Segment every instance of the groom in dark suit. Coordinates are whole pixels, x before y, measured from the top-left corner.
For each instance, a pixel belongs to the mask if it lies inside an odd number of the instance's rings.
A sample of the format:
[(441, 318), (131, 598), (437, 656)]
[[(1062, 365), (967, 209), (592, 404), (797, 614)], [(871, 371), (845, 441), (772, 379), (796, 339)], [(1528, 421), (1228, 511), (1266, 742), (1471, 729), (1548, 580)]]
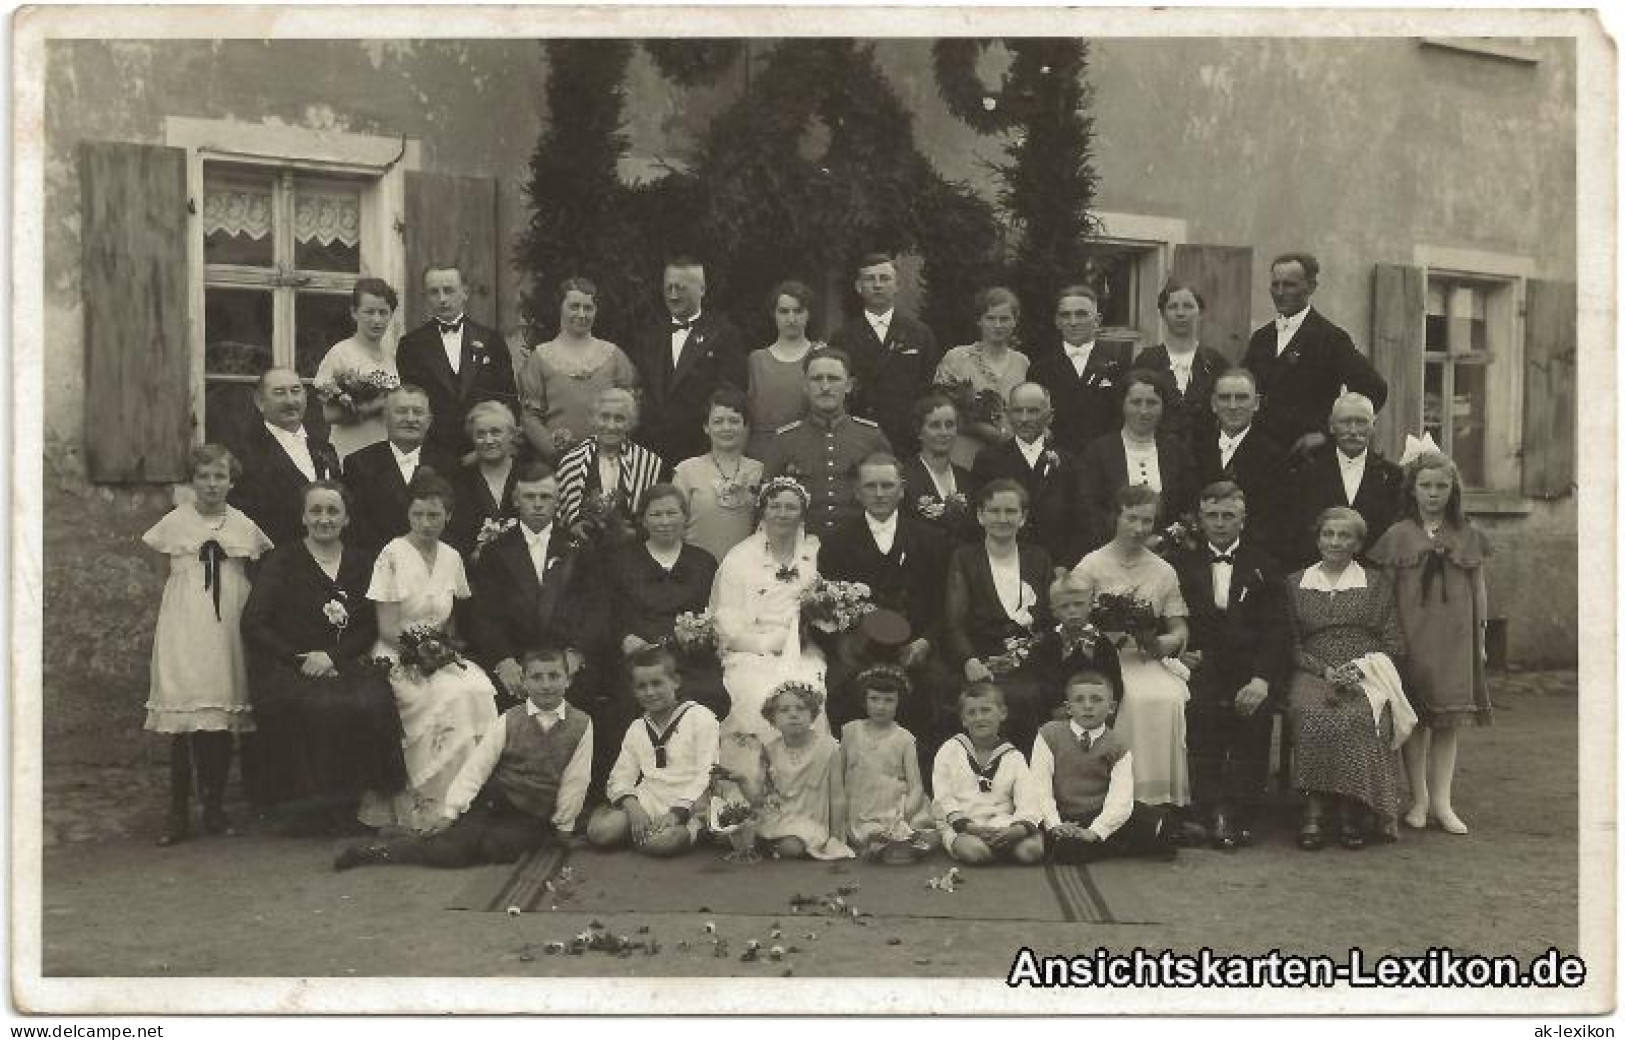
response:
[[(934, 753), (940, 736), (936, 701), (941, 691), (954, 685), (933, 653), (933, 642), (941, 643), (940, 627), (944, 608), (948, 547), (940, 532), (899, 508), (904, 494), (900, 463), (888, 453), (872, 453), (857, 464), (856, 495), (864, 513), (838, 521), (831, 535), (820, 542), (818, 573), (829, 580), (860, 582), (869, 586), (875, 606), (903, 615), (909, 623), (910, 639), (890, 660), (912, 673), (914, 691), (909, 703), (900, 704), (898, 721), (915, 736), (919, 747)], [(864, 706), (848, 682), (859, 669), (876, 661), (863, 658), (861, 633), (852, 633), (838, 659), (832, 662), (830, 718), (832, 728), (864, 715)]]
[(701, 310), (705, 291), (705, 270), (699, 260), (680, 256), (666, 263), (663, 279), (663, 294), (670, 317), (637, 338), (633, 357), (644, 393), (640, 441), (673, 466), (710, 450), (704, 428), (710, 396), (724, 383), (744, 392), (748, 383), (746, 355), (739, 333), (719, 312)]
[(1061, 337), (1057, 348), (1040, 350), (1026, 377), (1049, 390), (1054, 412), (1054, 437), (1059, 446), (1076, 457), (1080, 455), (1091, 441), (1122, 426), (1121, 379), (1131, 365), (1131, 344), (1098, 342), (1096, 338), (1100, 323), (1098, 297), (1093, 289), (1082, 284), (1063, 288), (1058, 294), (1055, 323)]
[(605, 668), (614, 635), (610, 630), (606, 585), (591, 551), (573, 546), (568, 533), (553, 524), (560, 492), (553, 470), (543, 462), (522, 463), (515, 478), (512, 496), (519, 522), (475, 552), (471, 578), (473, 596), (469, 608), (469, 635), (475, 659), (496, 677), (509, 703), (523, 702), (521, 654), (549, 640), (563, 643), (582, 654), (586, 664), (572, 679), (568, 700), (594, 718), (594, 778), (601, 782), (613, 761), (625, 724)]
[(1231, 368), (1218, 375), (1213, 384), (1211, 407), (1218, 426), (1193, 438), (1193, 448), (1200, 486), (1228, 480), (1238, 485), (1246, 497), (1248, 543), (1265, 549), (1278, 561), (1289, 558), (1293, 504), (1287, 496), (1290, 482), (1285, 479), (1289, 461), (1285, 449), (1269, 438), (1254, 422), (1259, 403), (1254, 376), (1244, 368)]
[(1318, 284), (1319, 262), (1310, 254), (1294, 253), (1277, 257), (1271, 264), (1270, 293), (1279, 316), (1253, 333), (1242, 365), (1254, 374), (1262, 401), (1258, 416), (1258, 427), (1300, 461), (1328, 443), (1323, 424), (1333, 402), (1345, 390), (1363, 394), (1379, 412), (1387, 397), (1386, 381), (1356, 348), (1350, 336), (1311, 307), (1309, 301)]
[(1237, 484), (1219, 481), (1202, 489), (1198, 517), (1203, 537), (1201, 545), (1177, 552), (1172, 561), (1188, 608), (1190, 633), (1186, 662), (1193, 665), (1186, 716), (1193, 799), (1214, 848), (1229, 851), (1251, 842), (1251, 814), (1266, 788), (1275, 705), (1281, 702), (1292, 662), (1284, 585), (1274, 560), (1242, 535), (1247, 521), (1247, 498)]
[(1083, 556), (1086, 519), (1076, 458), (1051, 436), (1050, 425), (1054, 414), (1048, 389), (1036, 383), (1022, 383), (1011, 390), (1006, 412), (1015, 435), (1001, 445), (984, 448), (977, 456), (972, 469), (972, 486), (977, 489), (998, 478), (1011, 478), (1024, 485), (1029, 497), (1029, 517), (1023, 535), (1046, 550), (1055, 566), (1070, 569)]
[(428, 322), (402, 337), (397, 348), (396, 363), (401, 382), (415, 384), (427, 391), (434, 421), (427, 444), (461, 461), (472, 452), (472, 444), (463, 427), (469, 407), (484, 400), (502, 401), (518, 416), (518, 399), (510, 352), (504, 340), (494, 330), (465, 316), (468, 293), (461, 270), (455, 263), (433, 263), (424, 270), (424, 287), (432, 317)]
[(328, 442), (309, 436), (303, 426), (307, 397), (303, 382), (297, 373), (287, 368), (270, 368), (259, 378), (253, 400), (264, 421), (248, 426), (237, 449), (243, 471), (227, 500), (254, 521), (274, 544), (281, 545), (304, 537), (302, 488), (313, 480), (338, 478), (341, 466), (336, 452)]
[(427, 467), (449, 481), (457, 471), (456, 459), (424, 443), (433, 421), (427, 391), (407, 382), (388, 394), (384, 415), (388, 440), (360, 449), (344, 460), (344, 481), (352, 500), (352, 517), (347, 533), (350, 544), (373, 558), (388, 541), (407, 533), (408, 486), (419, 471)]
[(831, 337), (829, 346), (843, 350), (852, 361), (854, 388), (849, 406), (851, 414), (875, 421), (895, 449), (906, 458), (920, 449), (913, 414), (913, 403), (930, 387), (941, 356), (934, 334), (924, 323), (896, 311), (897, 275), (894, 259), (885, 253), (872, 253), (860, 258), (855, 286), (863, 305), (859, 318), (848, 322)]

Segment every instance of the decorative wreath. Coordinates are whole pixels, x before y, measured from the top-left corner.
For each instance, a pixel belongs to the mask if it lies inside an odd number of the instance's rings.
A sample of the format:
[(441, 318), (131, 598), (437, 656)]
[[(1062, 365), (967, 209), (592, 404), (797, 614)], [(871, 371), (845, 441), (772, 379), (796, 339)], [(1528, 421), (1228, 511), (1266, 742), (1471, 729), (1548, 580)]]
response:
[(743, 51), (743, 42), (738, 40), (644, 40), (643, 46), (663, 76), (680, 86), (691, 88), (713, 84), (734, 62)]
[(997, 38), (958, 38), (938, 40), (933, 47), (933, 68), (939, 91), (950, 111), (958, 118), (982, 134), (998, 133), (1010, 128), (1016, 121), (1014, 114), (1001, 104), (1001, 98), (1008, 85), (1008, 74), (996, 88), (984, 84), (977, 74), (976, 65), (982, 53), (990, 46), (1004, 41)]

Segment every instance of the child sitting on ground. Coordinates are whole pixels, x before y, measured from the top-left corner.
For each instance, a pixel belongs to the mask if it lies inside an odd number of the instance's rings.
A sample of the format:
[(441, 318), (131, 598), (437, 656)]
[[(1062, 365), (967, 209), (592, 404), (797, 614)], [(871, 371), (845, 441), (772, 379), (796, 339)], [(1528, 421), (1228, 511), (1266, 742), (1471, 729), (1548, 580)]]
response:
[(447, 789), (441, 825), (430, 835), (350, 846), (340, 853), (333, 865), (337, 871), (370, 864), (413, 864), (449, 868), (485, 863), (508, 863), (545, 844), (551, 836), (573, 834), (590, 778), (593, 741), (591, 718), (564, 701), (573, 673), (566, 647), (545, 643), (519, 656), (525, 702), (507, 710), (486, 732)]
[(679, 698), (678, 662), (670, 650), (658, 645), (633, 653), (628, 662), (633, 696), (645, 714), (629, 726), (605, 787), (608, 804), (599, 808), (588, 823), (588, 840), (597, 847), (616, 847), (630, 842), (636, 850), (655, 857), (680, 855), (692, 845), (703, 821), (693, 811), (710, 784), (712, 768), (718, 761), (719, 724), (713, 712), (701, 705)]
[(877, 665), (860, 672), (853, 686), (863, 694), (867, 718), (849, 721), (842, 729), (841, 737), (849, 839), (866, 855), (878, 855), (888, 847), (911, 852), (910, 859), (927, 852), (937, 839), (923, 782), (914, 735), (895, 722), (899, 703), (913, 692), (906, 671), (894, 665)]
[(985, 864), (1002, 857), (1025, 865), (1041, 861), (1044, 848), (1038, 825), (1042, 815), (1033, 799), (1026, 761), (1021, 752), (1003, 740), (999, 732), (1009, 712), (1002, 692), (996, 684), (984, 681), (969, 684), (959, 697), (960, 720), (965, 732), (947, 740), (936, 754), (932, 772), (936, 817), (942, 842), (952, 859), (968, 864)]
[(1066, 705), (1071, 719), (1051, 721), (1041, 727), (1033, 748), (1030, 776), (1035, 799), (1040, 806), (1052, 858), (1060, 863), (1084, 863), (1115, 855), (1174, 856), (1174, 846), (1163, 838), (1163, 816), (1156, 808), (1134, 802), (1133, 754), (1107, 725), (1121, 694), (1121, 677), (1114, 648), (1108, 640), (1098, 640), (1092, 662), (1072, 674), (1066, 682)]
[(778, 856), (789, 858), (808, 857), (823, 860), (851, 858), (854, 852), (839, 838), (845, 833), (845, 800), (840, 745), (828, 734), (812, 729), (823, 705), (823, 693), (804, 682), (790, 681), (777, 686), (760, 709), (777, 732), (763, 744), (760, 771), (739, 777), (746, 797), (759, 808), (758, 836), (769, 841)]

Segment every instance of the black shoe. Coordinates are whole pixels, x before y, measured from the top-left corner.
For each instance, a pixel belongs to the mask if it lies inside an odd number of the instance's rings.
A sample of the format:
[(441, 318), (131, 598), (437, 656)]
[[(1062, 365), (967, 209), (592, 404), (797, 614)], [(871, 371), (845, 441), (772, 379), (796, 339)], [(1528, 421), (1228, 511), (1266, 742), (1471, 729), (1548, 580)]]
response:
[(237, 833), (223, 809), (217, 806), (205, 807), (202, 818), (202, 826), (205, 833), (213, 836), (236, 837)]
[(1320, 851), (1324, 846), (1325, 836), (1322, 830), (1319, 820), (1306, 820), (1301, 824), (1297, 839), (1298, 847), (1305, 851)]
[(387, 847), (379, 844), (354, 844), (343, 849), (334, 860), (333, 869), (340, 872), (366, 865), (386, 863), (389, 858)]
[(1212, 848), (1219, 851), (1234, 852), (1240, 847), (1234, 830), (1228, 817), (1222, 813), (1217, 813), (1213, 818), (1209, 831), (1209, 840)]
[(187, 839), (190, 835), (189, 813), (172, 813), (167, 817), (164, 830), (155, 843), (160, 847), (170, 847)]

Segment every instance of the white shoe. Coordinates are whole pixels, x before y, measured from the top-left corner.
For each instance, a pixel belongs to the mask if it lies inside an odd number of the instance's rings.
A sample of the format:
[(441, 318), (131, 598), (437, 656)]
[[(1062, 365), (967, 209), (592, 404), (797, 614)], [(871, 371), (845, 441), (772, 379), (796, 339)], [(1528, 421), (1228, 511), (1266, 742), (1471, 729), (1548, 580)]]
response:
[(1425, 829), (1428, 823), (1428, 811), (1426, 806), (1412, 808), (1401, 817), (1407, 827), (1418, 830)]
[(1440, 811), (1435, 811), (1434, 816), (1441, 828), (1448, 833), (1455, 835), (1467, 835), (1469, 831), (1467, 826), (1450, 808)]

